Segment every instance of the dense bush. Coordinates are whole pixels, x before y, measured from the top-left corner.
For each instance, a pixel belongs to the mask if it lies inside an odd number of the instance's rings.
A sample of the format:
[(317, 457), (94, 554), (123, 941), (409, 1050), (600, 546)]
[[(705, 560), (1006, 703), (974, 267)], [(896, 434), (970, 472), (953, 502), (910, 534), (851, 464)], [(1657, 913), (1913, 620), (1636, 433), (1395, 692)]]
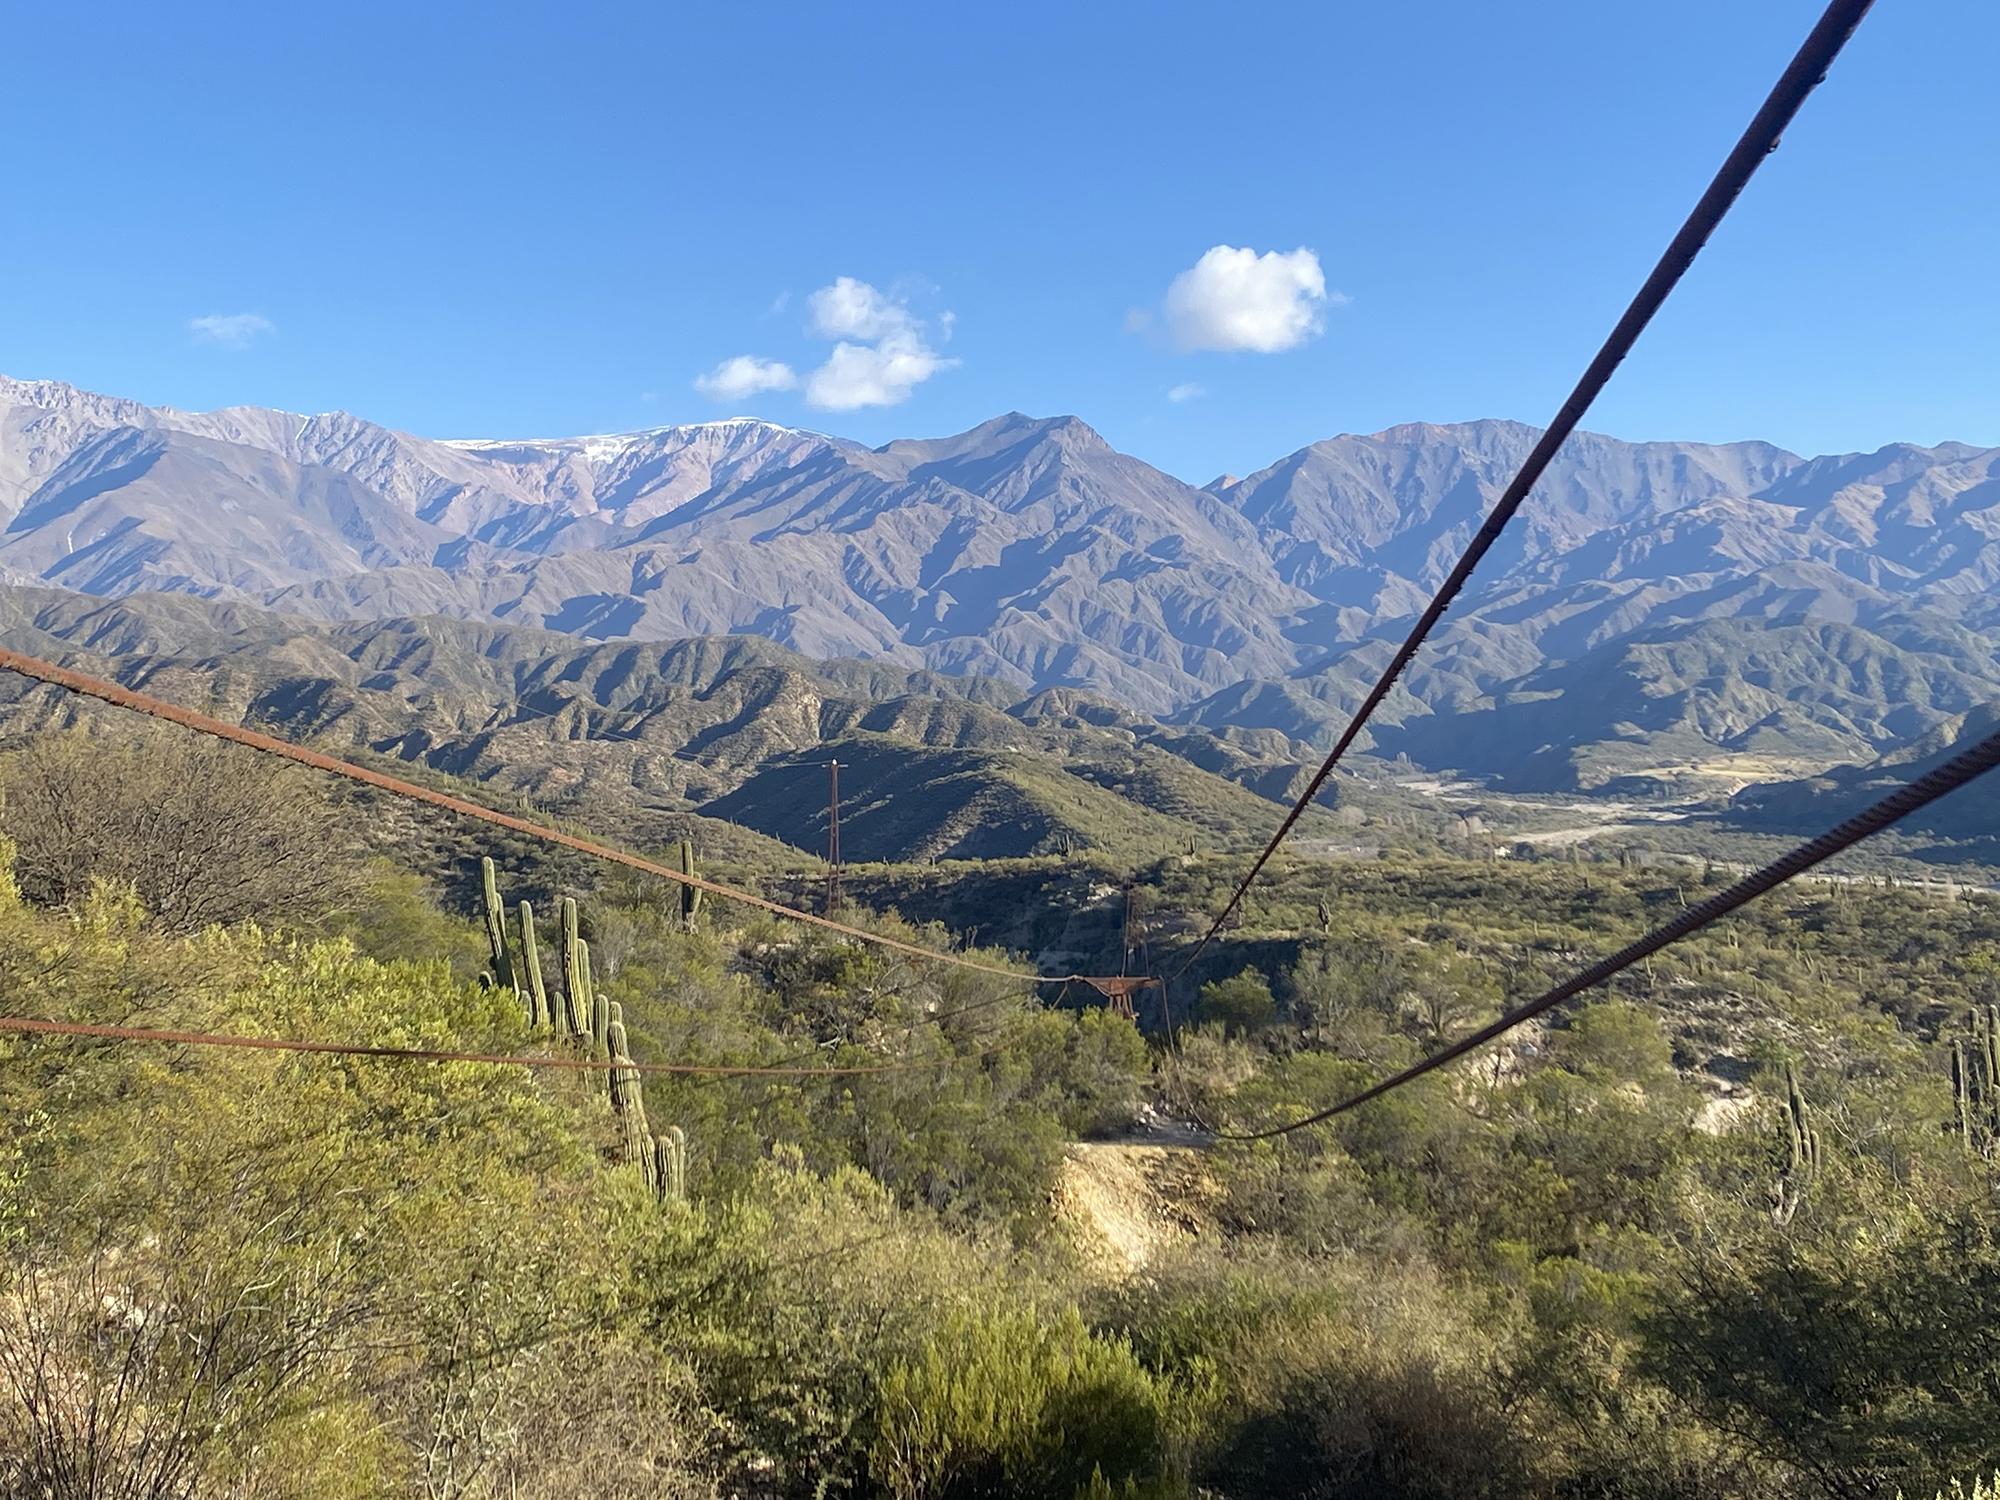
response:
[(14, 842), (16, 875), (31, 900), (70, 905), (88, 898), (94, 879), (134, 885), (154, 922), (180, 933), (253, 919), (269, 925), (319, 920), (344, 903), (355, 882), (357, 861), (312, 773), (239, 746), (165, 730), (112, 739), (77, 730), (34, 743), (6, 758), (4, 826)]
[(1248, 968), (1229, 978), (1204, 984), (1199, 991), (1199, 1019), (1219, 1025), (1226, 1035), (1245, 1035), (1261, 1031), (1277, 1020), (1277, 1006), (1266, 977), (1254, 968)]
[(880, 1384), (881, 1417), (871, 1465), (873, 1477), (897, 1500), (934, 1496), (962, 1500), (1019, 1496), (1019, 1500), (1067, 1500), (1098, 1477), (1127, 1494), (1137, 1485), (1149, 1492), (1161, 1481), (1162, 1427), (1172, 1393), (1141, 1368), (1123, 1343), (1091, 1334), (1073, 1308), (1046, 1320), (1029, 1307), (956, 1315), (934, 1331), (916, 1357), (893, 1365)]

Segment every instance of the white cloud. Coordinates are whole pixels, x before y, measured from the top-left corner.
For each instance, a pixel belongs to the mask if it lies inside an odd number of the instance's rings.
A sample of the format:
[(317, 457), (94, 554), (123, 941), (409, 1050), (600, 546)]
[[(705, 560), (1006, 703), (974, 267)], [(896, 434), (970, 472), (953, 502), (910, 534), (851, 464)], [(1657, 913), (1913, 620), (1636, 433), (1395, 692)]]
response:
[[(809, 298), (813, 315), (812, 332), (838, 341), (826, 362), (807, 377), (805, 391), (806, 404), (820, 410), (847, 411), (869, 406), (891, 406), (905, 401), (917, 385), (959, 362), (939, 355), (926, 341), (924, 326), (904, 304), (851, 277), (841, 277)], [(948, 338), (952, 320), (947, 313), (944, 323)]]
[(806, 403), (819, 410), (846, 411), (868, 406), (891, 406), (907, 400), (915, 386), (958, 361), (941, 358), (919, 340), (899, 335), (886, 338), (877, 346), (840, 342), (827, 361), (807, 378)]
[(1175, 344), (1182, 350), (1281, 352), (1311, 340), (1323, 330), (1323, 312), (1330, 299), (1317, 255), (1308, 249), (1258, 255), (1253, 249), (1219, 245), (1206, 252), (1193, 267), (1174, 278), (1165, 297), (1164, 314)]
[(252, 313), (214, 314), (191, 319), (187, 325), (196, 342), (209, 344), (233, 351), (247, 350), (258, 336), (275, 333), (275, 325), (265, 317)]
[(812, 331), (826, 338), (872, 340), (911, 330), (916, 325), (907, 308), (887, 297), (872, 286), (850, 277), (838, 277), (834, 283), (813, 293), (809, 300), (813, 315)]
[(1167, 397), (1170, 402), (1179, 403), (1205, 396), (1206, 392), (1204, 387), (1196, 383), (1189, 382), (1174, 386), (1167, 393)]
[(754, 356), (740, 355), (724, 361), (713, 370), (695, 379), (694, 387), (701, 394), (715, 401), (738, 401), (763, 392), (795, 389), (799, 383), (797, 375), (790, 366), (781, 362), (763, 360)]

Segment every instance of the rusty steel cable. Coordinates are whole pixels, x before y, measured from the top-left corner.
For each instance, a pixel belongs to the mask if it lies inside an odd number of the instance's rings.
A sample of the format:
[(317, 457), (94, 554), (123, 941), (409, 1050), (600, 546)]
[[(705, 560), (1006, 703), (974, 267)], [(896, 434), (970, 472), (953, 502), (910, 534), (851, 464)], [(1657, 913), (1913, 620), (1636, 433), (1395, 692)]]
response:
[(711, 1076), (847, 1077), (937, 1069), (993, 1055), (1019, 1038), (1010, 1038), (978, 1051), (919, 1061), (877, 1065), (816, 1067), (637, 1062), (629, 1059), (599, 1060), (573, 1056), (492, 1054), (147, 1028), (0, 1016), (0, 1032), (327, 1055), (500, 1065), (530, 1069), (603, 1072), (626, 1070), (642, 1073)]
[(85, 696), (353, 780), (375, 788), (582, 852), (591, 856), (698, 889), (768, 913), (936, 963), (1032, 985), (1063, 982), (1062, 978), (1029, 975), (907, 942), (790, 907), (529, 820), (506, 814), (262, 733), (27, 655), (0, 647), (0, 668)]
[(1416, 653), (1529, 494), (1767, 156), (1777, 149), (1783, 133), (1872, 6), (1873, 0), (1832, 0), (1749, 124), (1549, 426), (1390, 661), (1304, 791), (1196, 947), (1171, 978), (1184, 974), (1213, 940), (1411, 662)]
[(1995, 733), (1827, 832), (1802, 845), (1607, 958), (1443, 1050), (1349, 1098), (1299, 1120), (1255, 1132), (1217, 1132), (1223, 1139), (1260, 1140), (1287, 1134), (1341, 1115), (1471, 1053), (1515, 1028), (1686, 937), (1817, 864), (2000, 766), (2000, 732)]

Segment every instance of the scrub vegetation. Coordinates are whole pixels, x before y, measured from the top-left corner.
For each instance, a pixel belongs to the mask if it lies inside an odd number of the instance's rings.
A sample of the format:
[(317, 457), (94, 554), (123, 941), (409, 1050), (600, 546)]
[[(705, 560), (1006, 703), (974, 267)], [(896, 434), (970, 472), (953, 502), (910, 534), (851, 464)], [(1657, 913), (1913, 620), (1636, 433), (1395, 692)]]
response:
[[(1679, 909), (1724, 872), (1580, 857), (1496, 861), (1413, 847), (1366, 861), (1283, 859), (1199, 965), (1135, 1026), (1094, 1000), (943, 967), (676, 894), (430, 824), (389, 860), (372, 807), (233, 748), (77, 733), (6, 761), (0, 980), (8, 1016), (530, 1056), (574, 1053), (496, 974), (480, 906), (479, 857), (493, 854), (509, 912), (530, 897), (549, 991), (561, 992), (562, 897), (574, 895), (597, 996), (616, 1004), (636, 1060), (897, 1071), (841, 1075), (646, 1075), (647, 1118), (686, 1140), (685, 1182), (667, 1186), (633, 1159), (603, 1074), (19, 1034), (0, 1044), (0, 1496), (65, 1500), (380, 1497), (1400, 1497), (1546, 1500), (1974, 1495), (2000, 1464), (2000, 902), (1978, 891), (1805, 884), (1784, 890), (1555, 1018), (1352, 1114), (1272, 1139), (1237, 1138), (1305, 1115), (1439, 1046)], [(1169, 969), (1242, 872), (1241, 858), (1192, 850), (1122, 866), (1069, 858), (881, 866), (849, 879), (850, 920), (1028, 973), (1043, 948), (1114, 966), (1129, 938)], [(1091, 1254), (1063, 1196), (1074, 1147), (1159, 1150), (1164, 1140), (1188, 1160), (1184, 1224), (1133, 1265)], [(787, 875), (741, 844), (727, 873), (783, 894)]]

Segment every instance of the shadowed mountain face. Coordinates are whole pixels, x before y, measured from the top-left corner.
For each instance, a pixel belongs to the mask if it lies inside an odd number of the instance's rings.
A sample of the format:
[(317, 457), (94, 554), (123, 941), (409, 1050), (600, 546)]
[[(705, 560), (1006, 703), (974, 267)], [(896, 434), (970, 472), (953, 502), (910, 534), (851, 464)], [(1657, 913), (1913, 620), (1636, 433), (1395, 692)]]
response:
[(2000, 705), (2000, 638), (1979, 635), (1935, 618), (1879, 622), (1876, 630), (1795, 616), (1779, 620), (1715, 620), (1621, 637), (1521, 678), (1487, 708), (1415, 716), (1377, 735), (1378, 751), (1403, 753), (1426, 766), (1473, 766), (1522, 790), (1600, 789), (1639, 793), (1665, 784), (1687, 791), (1712, 791), (1816, 773), (1835, 764), (1864, 762), (1987, 704)]
[[(564, 634), (440, 618), (323, 623), (168, 593), (105, 601), (55, 590), (0, 586), (0, 643), (237, 721), (266, 725), (293, 739), (368, 752), (482, 785), (506, 806), (522, 796), (634, 842), (657, 844), (698, 830), (703, 847), (782, 861), (826, 847), (826, 760), (840, 758), (848, 815), (842, 849), (853, 860), (989, 857), (1092, 851), (1142, 861), (1190, 847), (1256, 846), (1270, 835), (1301, 778), (1305, 748), (1269, 732), (1170, 728), (1070, 690), (1025, 697), (1005, 682), (852, 659), (813, 661), (757, 636), (701, 637), (669, 642), (580, 642)], [(10, 674), (0, 674), (0, 731), (12, 736), (115, 713)], [(1335, 825), (1314, 812), (1307, 832), (1327, 835)]]
[[(237, 409), (195, 415), (92, 395), (55, 383), (0, 380), (0, 576), (111, 597), (164, 589), (332, 620), (441, 615), (602, 640), (757, 634), (804, 653), (999, 678), (1023, 692), (1075, 687), (1193, 725), (1267, 727), (1327, 743), (1538, 436), (1508, 421), (1409, 426), (1317, 443), (1259, 473), (1199, 490), (1120, 453), (1076, 418), (1001, 417), (956, 437), (865, 447), (747, 420), (610, 437), (518, 442), (441, 442), (395, 433), (352, 417)], [(1507, 741), (1556, 746), (1619, 736), (1529, 710), (1601, 691), (1605, 662), (1709, 628), (1829, 621), (1887, 641), (1913, 619), (1977, 655), (2000, 627), (2000, 450), (1895, 446), (1871, 455), (1806, 460), (1766, 444), (1627, 443), (1587, 434), (1572, 440), (1382, 717), (1382, 743), (1480, 768), (1485, 731), (1447, 732), (1419, 718), (1509, 712)], [(1765, 748), (1788, 764), (1879, 752), (1872, 725), (1905, 724), (1898, 684), (1930, 679), (1935, 663), (1876, 676), (1887, 697), (1864, 714), (1766, 713)], [(1685, 717), (1709, 750), (1747, 732), (1734, 715)], [(1617, 761), (1565, 753), (1566, 775), (1587, 783)]]

